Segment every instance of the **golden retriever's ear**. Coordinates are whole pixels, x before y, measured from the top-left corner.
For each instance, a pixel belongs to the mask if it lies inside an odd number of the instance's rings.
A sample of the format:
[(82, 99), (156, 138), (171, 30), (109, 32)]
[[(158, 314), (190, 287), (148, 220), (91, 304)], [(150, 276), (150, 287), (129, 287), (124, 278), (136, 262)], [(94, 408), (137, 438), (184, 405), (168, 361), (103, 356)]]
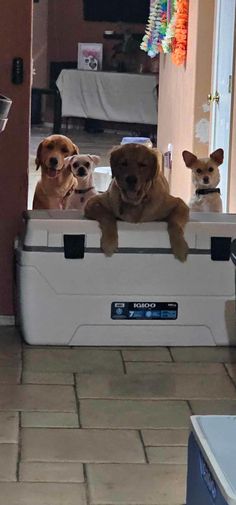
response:
[(41, 165), (41, 155), (43, 144), (44, 141), (40, 141), (42, 142), (40, 143), (37, 150), (35, 162), (36, 166), (36, 170), (38, 170)]
[(158, 153), (156, 149), (154, 148), (149, 148), (150, 154), (150, 162), (148, 165), (149, 175), (151, 181), (159, 171), (160, 169), (158, 158)]
[(72, 155), (79, 154), (79, 147), (73, 143), (74, 152), (73, 150)]
[(210, 158), (218, 164), (216, 165), (221, 165), (223, 163), (224, 157), (224, 152), (222, 148), (220, 148), (214, 151), (214, 152), (210, 154)]
[(115, 170), (117, 163), (119, 159), (120, 154), (119, 152), (122, 147), (123, 146), (119, 145), (113, 147), (110, 153), (110, 163), (112, 175), (112, 178), (115, 177)]
[(185, 151), (182, 152), (182, 154), (186, 167), (191, 168), (193, 164), (193, 163), (197, 161), (197, 157), (193, 154), (190, 152), (185, 150)]

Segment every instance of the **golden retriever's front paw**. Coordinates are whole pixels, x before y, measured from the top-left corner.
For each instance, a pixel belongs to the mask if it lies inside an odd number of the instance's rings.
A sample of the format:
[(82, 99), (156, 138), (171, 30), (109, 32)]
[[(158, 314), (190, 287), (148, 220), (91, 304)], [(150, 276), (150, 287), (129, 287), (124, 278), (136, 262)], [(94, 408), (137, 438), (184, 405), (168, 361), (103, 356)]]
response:
[(111, 241), (111, 238), (107, 237), (102, 237), (101, 240), (101, 248), (105, 255), (109, 257), (110, 256), (111, 256), (115, 253), (118, 248), (118, 240), (117, 238), (113, 238)]
[(179, 261), (184, 262), (186, 261), (188, 254), (188, 250), (189, 250), (187, 242), (183, 239), (185, 238), (180, 238), (182, 239), (178, 239), (173, 245), (172, 243), (172, 250), (174, 255)]

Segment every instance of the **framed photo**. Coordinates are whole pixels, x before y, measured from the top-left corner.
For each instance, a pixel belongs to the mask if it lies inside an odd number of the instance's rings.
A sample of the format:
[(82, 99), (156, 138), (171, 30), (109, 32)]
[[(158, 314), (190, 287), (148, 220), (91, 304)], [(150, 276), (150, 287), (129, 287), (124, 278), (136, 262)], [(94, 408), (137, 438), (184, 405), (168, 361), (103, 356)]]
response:
[(99, 43), (78, 43), (78, 69), (85, 70), (91, 70), (93, 71), (102, 70), (103, 47), (103, 44)]

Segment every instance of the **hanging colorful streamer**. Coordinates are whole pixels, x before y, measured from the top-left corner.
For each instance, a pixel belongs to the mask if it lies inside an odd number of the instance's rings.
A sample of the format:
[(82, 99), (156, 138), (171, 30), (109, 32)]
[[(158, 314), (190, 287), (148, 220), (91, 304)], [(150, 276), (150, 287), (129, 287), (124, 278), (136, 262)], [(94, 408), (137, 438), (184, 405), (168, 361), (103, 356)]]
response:
[(150, 13), (145, 33), (140, 48), (146, 52), (152, 58), (161, 52), (168, 53), (172, 53), (172, 62), (177, 65), (183, 64), (186, 60), (187, 46), (188, 11), (188, 4), (189, 0), (151, 0), (150, 5)]
[(188, 0), (177, 0), (176, 16), (175, 27), (175, 34), (173, 42), (172, 51), (172, 60), (174, 64), (179, 65), (185, 63), (187, 50), (187, 40), (188, 18)]

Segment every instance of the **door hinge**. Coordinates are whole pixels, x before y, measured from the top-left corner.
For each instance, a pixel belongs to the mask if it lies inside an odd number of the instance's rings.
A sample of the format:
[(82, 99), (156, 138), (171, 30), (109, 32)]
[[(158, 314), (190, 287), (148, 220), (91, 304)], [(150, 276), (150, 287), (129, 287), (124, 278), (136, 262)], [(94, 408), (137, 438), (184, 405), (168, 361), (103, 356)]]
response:
[(229, 75), (228, 82), (228, 92), (231, 93), (232, 93), (232, 75)]

